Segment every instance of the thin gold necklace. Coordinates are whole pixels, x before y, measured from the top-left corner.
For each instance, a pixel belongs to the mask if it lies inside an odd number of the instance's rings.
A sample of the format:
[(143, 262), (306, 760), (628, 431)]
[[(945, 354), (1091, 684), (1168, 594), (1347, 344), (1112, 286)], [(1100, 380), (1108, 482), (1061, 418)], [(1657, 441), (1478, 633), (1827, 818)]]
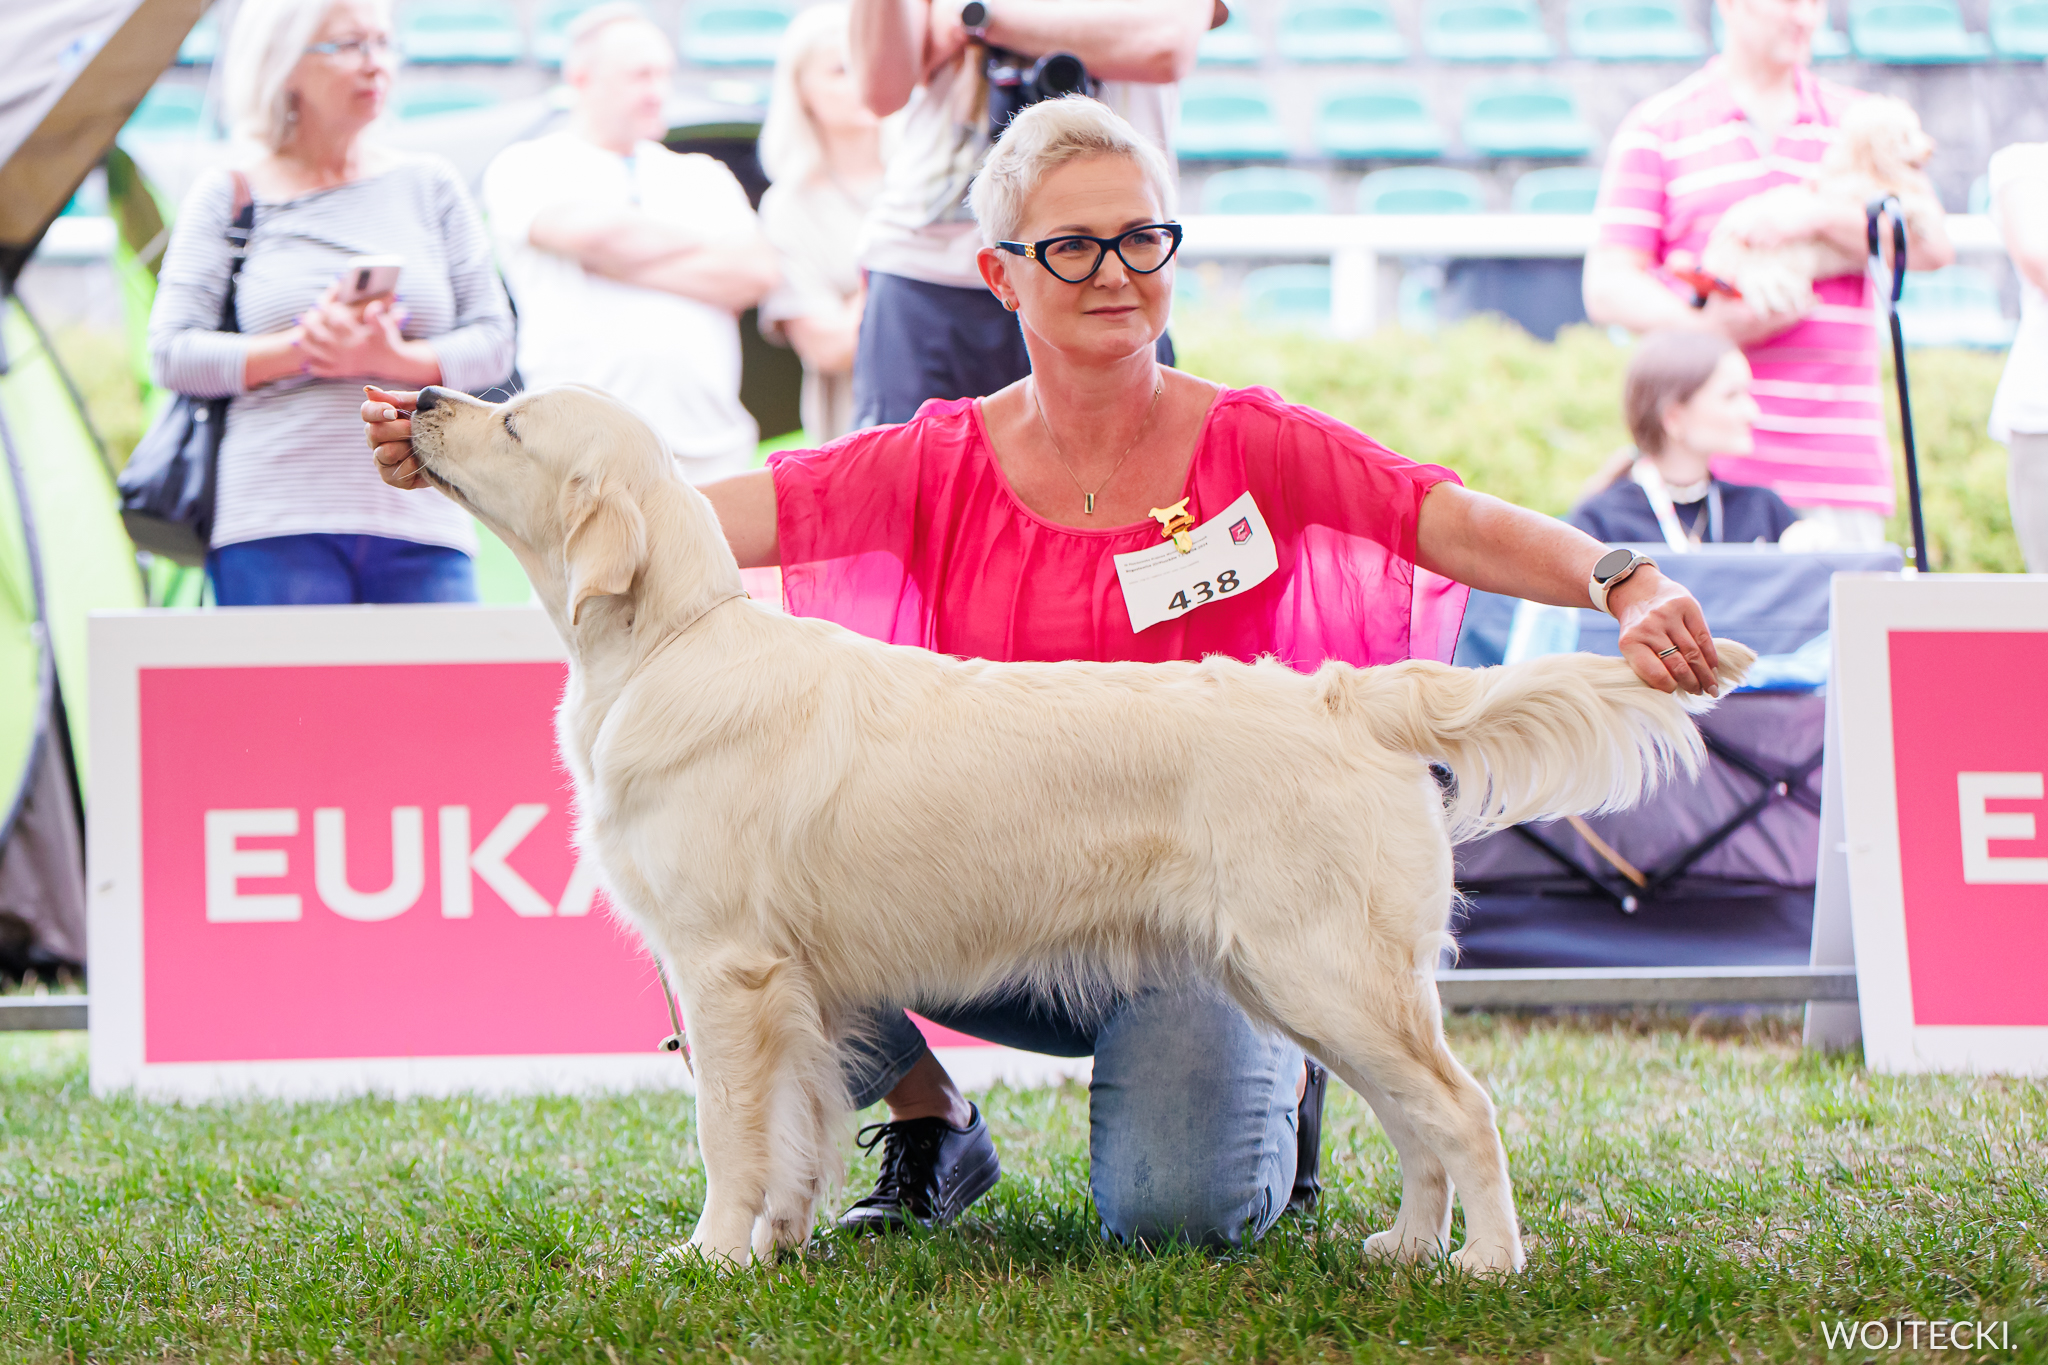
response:
[(1163, 375), (1155, 374), (1155, 388), (1145, 416), (1138, 431), (1109, 474), (1092, 493), (1083, 486), (1055, 436), (1044, 413), (1035, 376), (1032, 382), (1032, 393), (1035, 411), (1057, 457), (1084, 498), (1084, 515), (1092, 515), (1095, 509), (1095, 499), (1115, 477), (1149, 426), (1150, 421), (1163, 390)]

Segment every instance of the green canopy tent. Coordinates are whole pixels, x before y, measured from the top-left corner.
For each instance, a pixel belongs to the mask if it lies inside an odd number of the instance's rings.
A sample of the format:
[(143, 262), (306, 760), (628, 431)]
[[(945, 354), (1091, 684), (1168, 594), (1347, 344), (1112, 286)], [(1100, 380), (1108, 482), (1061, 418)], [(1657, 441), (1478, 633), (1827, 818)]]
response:
[(76, 389), (14, 286), (31, 254), (199, 17), (206, 0), (15, 0), (0, 10), (0, 50), (10, 54), (0, 74), (0, 455), (5, 467), (0, 483), (0, 972), (85, 961), (85, 893), (80, 822), (87, 694), (86, 617), (94, 610), (140, 607), (145, 594), (135, 555), (118, 516), (111, 465)]

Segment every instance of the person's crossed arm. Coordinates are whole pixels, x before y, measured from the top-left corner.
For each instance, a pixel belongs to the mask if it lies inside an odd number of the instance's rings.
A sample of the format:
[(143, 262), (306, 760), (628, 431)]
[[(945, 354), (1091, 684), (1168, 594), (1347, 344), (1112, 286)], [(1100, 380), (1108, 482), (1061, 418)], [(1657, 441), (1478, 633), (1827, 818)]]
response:
[[(1197, 44), (1211, 22), (1214, 0), (986, 0), (989, 13), (986, 29), (988, 44), (1035, 57), (1055, 51), (1073, 52), (1096, 78), (1159, 84), (1178, 82), (1194, 68)], [(851, 18), (852, 67), (867, 106), (884, 117), (902, 108), (925, 77), (963, 51), (969, 38), (958, 17), (962, 0), (853, 0)]]
[(562, 202), (536, 214), (528, 233), (532, 246), (577, 260), (586, 270), (623, 283), (669, 292), (739, 314), (756, 304), (779, 283), (779, 267), (774, 250), (757, 230), (751, 237), (728, 242), (704, 242), (686, 230), (638, 209), (590, 208)]

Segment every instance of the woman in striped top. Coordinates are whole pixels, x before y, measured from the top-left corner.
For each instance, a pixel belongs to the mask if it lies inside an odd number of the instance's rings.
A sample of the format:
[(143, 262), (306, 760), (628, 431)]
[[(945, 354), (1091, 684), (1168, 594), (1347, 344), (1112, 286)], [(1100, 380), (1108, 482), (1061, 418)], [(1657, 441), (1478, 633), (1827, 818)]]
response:
[[(445, 500), (408, 499), (362, 467), (357, 413), (363, 381), (480, 389), (505, 381), (512, 370), (513, 324), (477, 213), (452, 168), (436, 158), (399, 155), (372, 145), (363, 134), (384, 109), (392, 78), (390, 20), (380, 0), (245, 0), (232, 29), (224, 77), (237, 133), (257, 144), (261, 153), (236, 172), (220, 171), (197, 184), (182, 206), (163, 264), (149, 330), (156, 382), (198, 397), (230, 396), (208, 566), (220, 605), (475, 601), (473, 526)], [(358, 255), (392, 255), (404, 260), (395, 296), (351, 304), (338, 301), (340, 271)], [(236, 289), (237, 334), (217, 331), (232, 264), (225, 232), (235, 215), (238, 176), (255, 200), (255, 226)]]

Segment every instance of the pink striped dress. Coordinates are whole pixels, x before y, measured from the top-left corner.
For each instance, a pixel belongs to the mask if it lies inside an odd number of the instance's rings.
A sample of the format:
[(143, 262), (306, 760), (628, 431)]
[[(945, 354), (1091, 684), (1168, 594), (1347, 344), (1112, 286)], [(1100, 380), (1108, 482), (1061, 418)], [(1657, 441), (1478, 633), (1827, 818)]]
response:
[[(1722, 213), (1745, 197), (1804, 178), (1832, 141), (1841, 114), (1861, 93), (1799, 72), (1797, 116), (1775, 141), (1764, 148), (1733, 98), (1717, 57), (1691, 77), (1633, 110), (1613, 139), (1595, 212), (1600, 244), (1644, 251), (1660, 264), (1676, 251), (1699, 256)], [(1823, 505), (1890, 513), (1894, 505), (1892, 462), (1884, 424), (1879, 372), (1879, 321), (1868, 276), (1859, 274), (1818, 281), (1819, 303), (1801, 323), (1745, 351), (1756, 378), (1755, 396), (1762, 413), (1752, 455), (1717, 459), (1712, 472), (1728, 482), (1768, 486), (1795, 507)]]

